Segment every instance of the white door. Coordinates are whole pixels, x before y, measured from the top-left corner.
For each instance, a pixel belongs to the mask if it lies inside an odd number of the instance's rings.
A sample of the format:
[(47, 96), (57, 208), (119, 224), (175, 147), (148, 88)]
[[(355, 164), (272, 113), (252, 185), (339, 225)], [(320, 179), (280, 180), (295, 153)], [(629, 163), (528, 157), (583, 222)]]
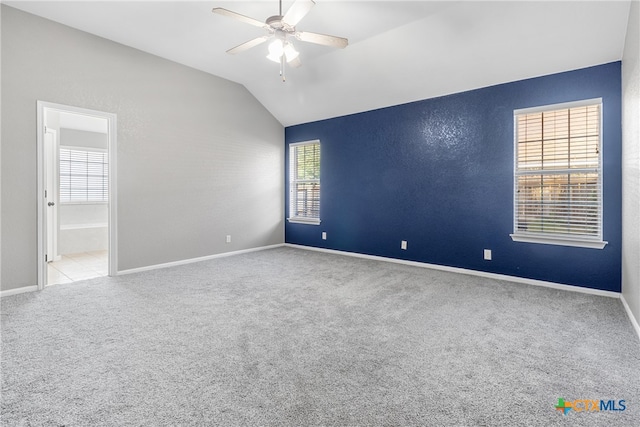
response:
[(58, 240), (58, 182), (57, 135), (55, 130), (49, 128), (45, 128), (44, 142), (45, 156), (45, 174), (46, 230), (46, 261), (51, 262), (59, 259), (57, 242)]

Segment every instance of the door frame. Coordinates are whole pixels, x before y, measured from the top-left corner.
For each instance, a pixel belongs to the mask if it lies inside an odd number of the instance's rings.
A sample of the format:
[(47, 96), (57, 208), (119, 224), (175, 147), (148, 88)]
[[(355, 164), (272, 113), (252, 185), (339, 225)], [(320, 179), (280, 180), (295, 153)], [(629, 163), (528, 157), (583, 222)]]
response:
[(49, 110), (84, 115), (104, 119), (108, 121), (108, 154), (109, 158), (108, 221), (108, 276), (116, 276), (118, 272), (117, 261), (117, 131), (117, 114), (37, 100), (37, 107), (37, 222), (38, 226), (37, 239), (37, 264), (38, 290), (43, 290), (47, 283), (47, 271), (45, 258), (47, 233), (45, 193), (45, 152), (44, 147), (45, 131), (45, 111)]

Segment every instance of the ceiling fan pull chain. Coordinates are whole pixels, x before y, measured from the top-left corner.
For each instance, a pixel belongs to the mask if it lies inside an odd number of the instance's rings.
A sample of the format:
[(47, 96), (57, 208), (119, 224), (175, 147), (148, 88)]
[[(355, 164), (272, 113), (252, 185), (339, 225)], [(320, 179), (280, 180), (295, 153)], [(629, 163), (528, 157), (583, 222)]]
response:
[(284, 53), (281, 57), (280, 68), (280, 72), (282, 79), (282, 83), (286, 82), (285, 71), (285, 58)]

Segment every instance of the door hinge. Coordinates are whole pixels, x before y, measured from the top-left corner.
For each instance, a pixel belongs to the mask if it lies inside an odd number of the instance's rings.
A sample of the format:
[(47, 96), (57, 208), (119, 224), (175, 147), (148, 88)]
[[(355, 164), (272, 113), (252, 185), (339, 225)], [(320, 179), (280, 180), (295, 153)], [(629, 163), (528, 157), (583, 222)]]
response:
[(45, 198), (47, 198), (47, 190), (45, 190), (44, 195)]
[(48, 262), (48, 256), (49, 255), (45, 254), (45, 262)]

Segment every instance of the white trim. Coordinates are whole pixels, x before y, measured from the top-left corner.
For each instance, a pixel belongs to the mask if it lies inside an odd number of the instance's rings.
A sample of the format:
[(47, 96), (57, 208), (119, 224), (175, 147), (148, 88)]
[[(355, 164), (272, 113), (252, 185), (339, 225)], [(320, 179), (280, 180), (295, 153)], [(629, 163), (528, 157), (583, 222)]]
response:
[(44, 210), (45, 209), (44, 202), (45, 180), (44, 171), (44, 136), (46, 132), (44, 121), (44, 110), (45, 106), (42, 101), (37, 101), (37, 128), (36, 132), (37, 136), (37, 191), (36, 195), (37, 201), (37, 281), (36, 290), (42, 290), (46, 284), (47, 278), (47, 270), (45, 267), (45, 257), (46, 245), (45, 247), (46, 228)]
[(119, 271), (117, 275), (123, 275), (159, 269), (183, 265), (204, 261), (248, 253), (277, 248), (286, 245), (283, 243), (279, 244), (254, 248), (223, 253), (201, 257), (188, 259), (166, 263), (147, 266)]
[(542, 112), (550, 110), (558, 110), (563, 109), (574, 108), (596, 104), (602, 104), (602, 98), (595, 98), (591, 99), (567, 102), (554, 104), (518, 109), (514, 109), (514, 115), (527, 114)]
[(14, 289), (4, 290), (5, 291), (0, 291), (0, 298), (6, 297), (23, 293), (30, 292), (38, 291), (38, 287), (37, 285), (33, 285), (31, 286), (27, 286)]
[(620, 298), (627, 314), (632, 325), (639, 339), (640, 339), (640, 325), (637, 319), (636, 319), (623, 294), (622, 295), (621, 293)]
[(291, 223), (296, 223), (314, 225), (320, 225), (321, 221), (319, 218), (309, 218), (299, 217), (295, 217), (293, 218), (287, 218), (287, 221)]
[[(513, 110), (513, 135), (514, 139), (513, 152), (513, 228), (514, 232), (510, 235), (513, 241), (522, 242), (602, 249), (609, 242), (603, 241), (604, 223), (604, 169), (603, 165), (604, 139), (603, 127), (604, 119), (604, 107), (602, 98), (588, 99)], [(519, 177), (529, 175), (544, 175), (575, 174), (578, 173), (598, 173), (598, 187), (599, 199), (598, 203), (599, 221), (599, 226), (597, 240), (588, 241), (582, 240), (578, 234), (578, 238), (555, 236), (551, 233), (546, 233), (540, 237), (518, 231), (518, 199), (517, 190)], [(598, 168), (556, 169), (518, 170), (518, 117), (522, 115), (588, 106), (599, 105), (599, 143)]]
[(400, 264), (449, 272), (476, 276), (498, 280), (551, 288), (560, 290), (576, 292), (595, 295), (614, 298), (620, 298), (621, 293), (577, 286), (544, 281), (500, 274), (447, 266), (385, 257), (328, 249), (292, 244), (285, 244), (285, 246), (295, 248), (341, 255)]
[(60, 143), (59, 148), (63, 149), (81, 151), (87, 151), (103, 153), (107, 153), (109, 149), (94, 147), (79, 146), (69, 145), (65, 145), (61, 144)]
[[(282, 247), (287, 247), (353, 257), (407, 265), (476, 276), (531, 285), (551, 288), (560, 290), (576, 292), (620, 299), (634, 329), (640, 340), (640, 325), (633, 314), (624, 296), (620, 293), (599, 290), (530, 279), (466, 269), (383, 257), (299, 245), (283, 243), (279, 244), (231, 252), (150, 266), (120, 271), (117, 275), (124, 275), (204, 261), (219, 258)], [(38, 286), (34, 285), (4, 291), (0, 291), (0, 298), (23, 293), (38, 291)]]
[(108, 123), (109, 183), (109, 211), (108, 215), (109, 237), (109, 262), (108, 271), (110, 276), (115, 276), (117, 272), (117, 155), (117, 114), (37, 100), (37, 213), (38, 228), (37, 243), (37, 288), (41, 290), (46, 286), (47, 272), (44, 259), (45, 249), (44, 245), (45, 241), (46, 226), (44, 222), (44, 182), (43, 169), (44, 155), (43, 151), (44, 141), (45, 110), (50, 110), (106, 119)]
[(109, 249), (108, 260), (108, 272), (111, 277), (117, 275), (118, 267), (118, 242), (117, 238), (118, 234), (117, 207), (118, 196), (117, 191), (117, 124), (117, 114), (102, 113), (104, 117), (108, 117), (108, 144), (109, 162), (108, 189), (109, 193), (108, 210), (108, 245)]
[[(318, 212), (318, 218), (299, 217), (292, 214), (296, 211), (295, 207), (297, 199), (295, 188), (295, 184), (300, 183), (309, 183), (313, 184), (317, 183), (320, 187), (320, 191), (322, 191), (320, 178), (316, 179), (307, 179), (299, 180), (293, 176), (297, 176), (297, 168), (293, 154), (296, 148), (311, 145), (317, 145), (321, 148), (321, 143), (319, 139), (304, 141), (289, 144), (287, 153), (289, 158), (288, 183), (289, 187), (288, 204), (288, 212), (290, 216), (287, 218), (287, 222), (314, 225), (320, 225), (320, 212)], [(320, 203), (321, 201), (321, 194), (320, 196)]]
[[(117, 275), (124, 275), (147, 271), (194, 263), (209, 260), (226, 257), (265, 250), (278, 248), (285, 246), (285, 243), (278, 244), (229, 252), (202, 257), (189, 259), (167, 263), (125, 270), (117, 272)], [(32, 285), (19, 288), (2, 291), (0, 291), (0, 298), (17, 294), (29, 292), (34, 292), (39, 290), (38, 285)]]
[(608, 242), (606, 241), (590, 241), (577, 239), (563, 238), (554, 238), (550, 236), (538, 236), (518, 234), (509, 234), (513, 241), (518, 242), (545, 244), (576, 247), (599, 249), (603, 249)]
[(300, 141), (302, 142), (291, 143), (290, 142), (289, 147), (292, 147), (304, 145), (315, 144), (315, 143), (320, 144), (320, 140), (318, 139), (314, 139), (316, 140)]

